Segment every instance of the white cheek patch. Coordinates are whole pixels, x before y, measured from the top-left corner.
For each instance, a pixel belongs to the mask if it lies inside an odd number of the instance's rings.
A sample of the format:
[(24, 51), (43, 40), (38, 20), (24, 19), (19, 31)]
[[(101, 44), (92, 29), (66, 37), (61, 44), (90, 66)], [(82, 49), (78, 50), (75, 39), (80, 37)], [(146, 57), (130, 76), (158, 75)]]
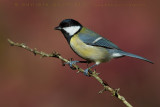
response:
[(68, 33), (69, 33), (70, 36), (74, 35), (80, 28), (80, 26), (71, 26), (69, 27), (64, 27), (63, 29)]

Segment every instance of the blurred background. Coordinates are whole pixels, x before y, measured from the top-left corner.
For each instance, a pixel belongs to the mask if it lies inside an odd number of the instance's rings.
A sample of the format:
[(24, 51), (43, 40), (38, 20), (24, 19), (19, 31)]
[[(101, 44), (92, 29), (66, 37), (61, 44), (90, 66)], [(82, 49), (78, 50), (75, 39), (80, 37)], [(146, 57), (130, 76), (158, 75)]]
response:
[[(63, 19), (72, 18), (79, 21), (83, 25), (107, 38), (124, 50), (147, 58), (156, 64), (151, 64), (137, 59), (126, 57), (110, 61), (110, 63), (104, 63), (96, 67), (97, 72), (101, 73), (100, 75), (112, 88), (120, 88), (120, 94), (124, 96), (134, 107), (156, 107), (160, 106), (160, 92), (159, 94), (160, 86), (159, 82), (160, 80), (160, 29), (159, 31), (160, 25), (159, 2), (155, 0), (121, 0), (123, 1), (115, 0), (92, 0), (88, 1), (84, 0), (7, 0), (0, 0), (0, 107), (78, 107), (107, 107), (125, 107), (123, 103), (114, 97), (108, 92), (101, 94), (97, 94), (103, 87), (93, 78), (86, 77), (82, 74), (76, 74), (76, 71), (71, 70), (68, 66), (63, 67), (60, 60), (53, 58), (40, 58), (40, 56), (34, 56), (33, 53), (27, 51), (21, 48), (16, 47), (12, 47), (7, 43), (7, 37), (16, 42), (28, 44), (27, 45), (32, 48), (36, 48), (40, 51), (50, 53), (53, 51), (57, 51), (64, 57), (68, 59), (73, 58), (76, 60), (82, 60), (70, 48), (60, 31), (55, 31), (54, 29)], [(79, 64), (80, 67), (86, 68), (86, 64)]]

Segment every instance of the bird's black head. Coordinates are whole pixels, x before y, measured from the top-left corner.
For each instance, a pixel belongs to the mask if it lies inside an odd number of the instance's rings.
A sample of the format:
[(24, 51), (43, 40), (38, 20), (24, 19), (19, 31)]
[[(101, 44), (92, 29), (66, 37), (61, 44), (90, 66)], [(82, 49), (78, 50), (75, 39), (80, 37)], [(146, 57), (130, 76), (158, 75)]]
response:
[[(78, 26), (82, 26), (79, 22), (73, 19), (66, 19), (64, 20), (60, 23), (58, 27), (59, 27), (63, 29), (63, 28), (67, 27)], [(61, 29), (58, 29), (60, 28), (56, 29), (57, 27), (54, 29), (59, 30)]]
[(72, 19), (66, 19), (62, 21), (59, 25), (60, 26), (55, 27), (55, 30), (60, 30), (64, 35), (67, 40), (71, 39), (70, 38), (81, 30), (82, 26), (79, 22)]

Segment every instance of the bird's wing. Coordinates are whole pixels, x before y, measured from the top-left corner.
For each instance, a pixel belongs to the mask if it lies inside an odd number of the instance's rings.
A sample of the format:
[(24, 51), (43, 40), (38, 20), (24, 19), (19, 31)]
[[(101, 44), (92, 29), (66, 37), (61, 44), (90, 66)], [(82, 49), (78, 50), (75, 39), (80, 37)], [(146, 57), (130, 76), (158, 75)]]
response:
[(119, 49), (119, 47), (114, 44), (110, 41), (104, 38), (98, 34), (86, 28), (83, 28), (81, 32), (78, 33), (79, 38), (85, 43), (88, 45), (96, 46), (112, 49)]

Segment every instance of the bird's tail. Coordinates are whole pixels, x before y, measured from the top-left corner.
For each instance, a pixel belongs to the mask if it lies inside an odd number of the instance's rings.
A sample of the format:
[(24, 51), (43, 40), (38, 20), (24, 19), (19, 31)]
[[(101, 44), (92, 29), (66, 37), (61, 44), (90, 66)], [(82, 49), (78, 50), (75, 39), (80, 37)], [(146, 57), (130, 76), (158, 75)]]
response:
[(133, 54), (119, 50), (118, 52), (123, 55), (126, 56), (127, 56), (139, 59), (146, 61), (153, 64), (153, 62), (143, 57)]

